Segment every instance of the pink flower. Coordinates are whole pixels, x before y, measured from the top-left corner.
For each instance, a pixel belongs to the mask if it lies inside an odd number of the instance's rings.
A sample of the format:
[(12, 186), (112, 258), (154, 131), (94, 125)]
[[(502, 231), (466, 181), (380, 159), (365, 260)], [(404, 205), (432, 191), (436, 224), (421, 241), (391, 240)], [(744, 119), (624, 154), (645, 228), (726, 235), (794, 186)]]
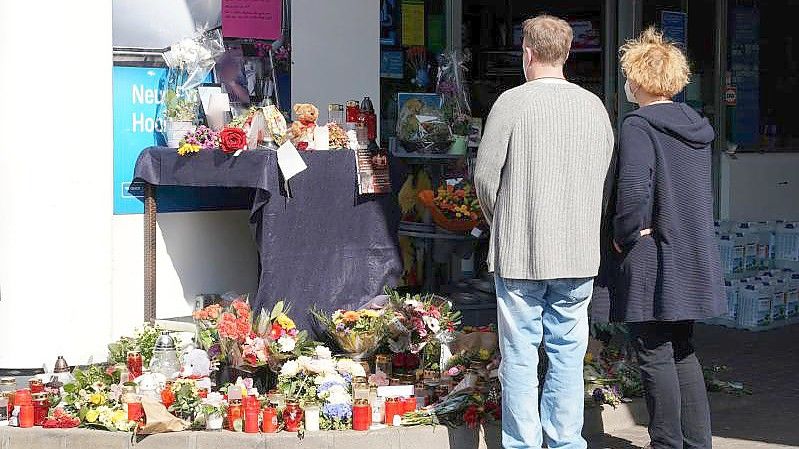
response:
[(460, 372), (459, 368), (456, 366), (452, 366), (447, 372), (447, 373), (450, 377), (454, 377), (458, 375)]
[(428, 314), (434, 318), (439, 319), (441, 318), (441, 314), (438, 308), (434, 306), (430, 306), (429, 311), (428, 309)]

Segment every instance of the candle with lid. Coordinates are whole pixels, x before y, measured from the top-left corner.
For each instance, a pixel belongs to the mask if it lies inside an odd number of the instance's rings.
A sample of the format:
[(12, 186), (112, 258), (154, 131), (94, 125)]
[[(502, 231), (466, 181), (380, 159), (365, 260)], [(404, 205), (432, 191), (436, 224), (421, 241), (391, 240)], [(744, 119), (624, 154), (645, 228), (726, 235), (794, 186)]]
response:
[(318, 404), (314, 402), (309, 402), (311, 403), (306, 403), (304, 410), (305, 430), (313, 432), (320, 430), (320, 409)]
[(34, 426), (42, 426), (47, 417), (49, 412), (50, 404), (47, 393), (43, 392), (38, 392), (36, 393), (32, 393), (32, 401), (34, 416)]
[(402, 401), (398, 398), (395, 397), (385, 398), (385, 424), (393, 426), (394, 424), (394, 417), (401, 415), (403, 409), (403, 405)]
[(268, 406), (263, 409), (262, 418), (262, 431), (265, 433), (273, 433), (277, 432), (278, 424), (277, 410), (274, 407)]
[(364, 431), (368, 430), (371, 424), (372, 418), (371, 408), (368, 401), (364, 399), (356, 399), (354, 403), (352, 411), (353, 421), (353, 430), (360, 431)]

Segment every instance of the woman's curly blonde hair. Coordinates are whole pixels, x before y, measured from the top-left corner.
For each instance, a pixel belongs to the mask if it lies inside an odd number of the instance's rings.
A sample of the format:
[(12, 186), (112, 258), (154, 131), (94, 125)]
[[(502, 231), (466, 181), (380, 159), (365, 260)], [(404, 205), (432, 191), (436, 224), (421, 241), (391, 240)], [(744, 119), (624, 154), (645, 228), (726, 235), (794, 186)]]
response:
[(690, 76), (690, 68), (686, 57), (680, 48), (665, 39), (662, 33), (651, 26), (637, 38), (629, 41), (620, 48), (620, 63), (625, 76), (650, 94), (658, 96), (672, 97), (684, 89), (689, 82)]

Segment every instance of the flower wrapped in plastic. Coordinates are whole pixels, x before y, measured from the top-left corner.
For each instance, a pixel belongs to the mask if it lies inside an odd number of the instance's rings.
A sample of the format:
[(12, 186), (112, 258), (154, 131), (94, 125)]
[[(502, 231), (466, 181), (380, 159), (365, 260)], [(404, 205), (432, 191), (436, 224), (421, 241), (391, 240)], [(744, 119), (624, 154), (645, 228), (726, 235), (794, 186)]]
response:
[(468, 135), (471, 112), (470, 107), (469, 89), (466, 76), (469, 54), (459, 51), (452, 50), (442, 53), (438, 58), (439, 65), (436, 90), (441, 95), (443, 113), (453, 130), (454, 134), (463, 136)]
[(397, 135), (404, 148), (408, 151), (416, 151), (426, 153), (440, 153), (446, 151), (451, 144), (452, 136), (452, 131), (446, 118), (440, 109), (426, 105), (421, 99), (413, 98), (404, 102), (401, 108), (397, 122)]
[(383, 337), (386, 320), (385, 313), (381, 310), (366, 309), (358, 310), (347, 310), (339, 309), (330, 314), (326, 313), (314, 308), (311, 313), (341, 349), (345, 353), (350, 357), (357, 359), (368, 357), (375, 351), (380, 344)]
[(171, 45), (169, 50), (163, 54), (164, 61), (169, 68), (160, 116), (163, 122), (164, 136), (169, 146), (176, 147), (178, 142), (188, 132), (193, 131), (193, 123), (197, 116), (199, 105), (199, 96), (197, 92), (197, 87), (202, 84), (215, 65), (215, 59), (224, 52), (224, 47), (221, 32), (216, 29), (211, 31), (199, 32), (194, 38), (186, 38)]

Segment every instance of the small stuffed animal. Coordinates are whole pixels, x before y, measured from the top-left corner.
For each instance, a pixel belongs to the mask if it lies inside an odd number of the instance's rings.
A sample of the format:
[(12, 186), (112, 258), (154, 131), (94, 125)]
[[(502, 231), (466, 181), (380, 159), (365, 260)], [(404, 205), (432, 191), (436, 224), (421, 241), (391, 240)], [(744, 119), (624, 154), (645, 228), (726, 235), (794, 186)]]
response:
[(199, 388), (206, 388), (210, 389), (211, 385), (210, 377), (211, 369), (211, 363), (207, 352), (201, 349), (191, 349), (183, 355), (183, 362), (180, 375), (183, 377), (197, 380), (197, 384)]
[(160, 401), (160, 391), (166, 383), (166, 377), (159, 373), (146, 373), (133, 380), (137, 385), (137, 393), (140, 395), (149, 397)]
[(319, 114), (318, 108), (312, 104), (299, 103), (294, 105), (293, 109), (296, 119), (291, 125), (289, 132), (292, 142), (298, 149), (303, 150), (313, 149), (313, 140), (314, 130)]

